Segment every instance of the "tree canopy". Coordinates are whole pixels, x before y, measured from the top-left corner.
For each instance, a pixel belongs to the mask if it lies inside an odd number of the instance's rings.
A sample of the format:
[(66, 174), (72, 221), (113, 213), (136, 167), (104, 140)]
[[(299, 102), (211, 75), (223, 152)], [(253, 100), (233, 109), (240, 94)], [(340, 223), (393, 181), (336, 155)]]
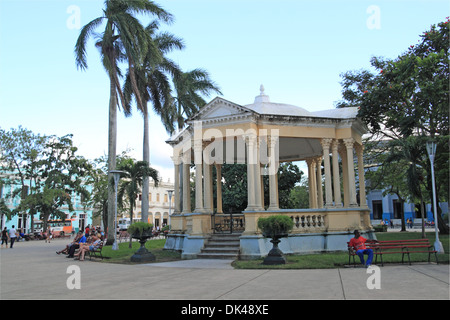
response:
[[(397, 180), (391, 182), (393, 188), (399, 190), (400, 186), (409, 193), (404, 197), (414, 201), (421, 196), (421, 185), (425, 187), (423, 197), (432, 203), (431, 166), (426, 150), (426, 142), (433, 141), (437, 144), (435, 161), (438, 201), (448, 201), (449, 169), (449, 86), (450, 82), (449, 71), (449, 17), (445, 21), (433, 25), (421, 35), (417, 44), (412, 45), (395, 59), (387, 59), (379, 57), (372, 57), (371, 62), (374, 72), (368, 70), (350, 71), (342, 74), (342, 100), (337, 103), (337, 107), (359, 107), (358, 115), (366, 123), (371, 134), (370, 140), (377, 143), (366, 144), (366, 154), (371, 158), (372, 166), (376, 165), (380, 172), (387, 172), (388, 167), (393, 168), (393, 161), (407, 169), (402, 174), (397, 170)], [(439, 225), (442, 232), (448, 233), (448, 227), (440, 220)]]

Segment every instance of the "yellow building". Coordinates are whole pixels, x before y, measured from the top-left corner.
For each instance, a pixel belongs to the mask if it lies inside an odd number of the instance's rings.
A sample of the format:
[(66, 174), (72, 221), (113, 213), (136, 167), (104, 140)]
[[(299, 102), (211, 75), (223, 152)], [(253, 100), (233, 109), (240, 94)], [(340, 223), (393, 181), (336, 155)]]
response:
[[(272, 246), (257, 227), (258, 218), (270, 215), (288, 215), (295, 223), (292, 233), (280, 243), (280, 249), (285, 253), (292, 253), (345, 250), (354, 229), (358, 229), (368, 237), (373, 237), (369, 211), (365, 201), (362, 136), (366, 131), (364, 124), (357, 117), (357, 108), (348, 108), (311, 112), (296, 106), (271, 102), (261, 85), (261, 93), (255, 99), (253, 104), (242, 106), (219, 97), (215, 98), (190, 119), (186, 128), (169, 139), (167, 143), (173, 146), (173, 159), (175, 167), (174, 198), (175, 202), (170, 234), (165, 248), (181, 250), (183, 258), (195, 258), (208, 242), (215, 230), (213, 222), (222, 212), (221, 177), (221, 165), (225, 163), (247, 163), (248, 207), (243, 213), (243, 230), (239, 238), (241, 259), (250, 259), (265, 256)], [(310, 209), (279, 209), (278, 201), (277, 170), (280, 162), (305, 161), (308, 167)], [(191, 198), (189, 185), (191, 164), (195, 164), (195, 210), (191, 210)], [(269, 175), (270, 203), (263, 203), (262, 175)], [(217, 173), (216, 207), (214, 209), (212, 173), (214, 167)], [(357, 200), (356, 176), (359, 180), (359, 204)], [(342, 173), (339, 172), (338, 161), (342, 162)], [(323, 160), (324, 176), (320, 169)]]
[[(168, 195), (173, 192), (174, 186), (170, 179), (166, 181), (160, 181), (156, 187), (154, 181), (150, 178), (149, 185), (149, 203), (148, 222), (152, 224), (156, 229), (160, 229), (164, 226), (169, 224), (170, 219), (169, 215), (173, 212), (174, 206), (174, 198)], [(136, 202), (136, 207), (133, 213), (133, 221), (140, 221), (141, 219), (142, 208), (141, 205), (142, 195), (139, 195), (139, 199)]]

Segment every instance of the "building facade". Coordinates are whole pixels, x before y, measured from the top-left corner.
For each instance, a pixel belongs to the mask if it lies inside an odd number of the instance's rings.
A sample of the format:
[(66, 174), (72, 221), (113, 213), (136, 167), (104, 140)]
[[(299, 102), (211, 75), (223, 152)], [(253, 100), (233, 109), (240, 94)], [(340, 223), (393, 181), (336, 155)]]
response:
[[(155, 229), (159, 229), (165, 226), (170, 224), (170, 216), (173, 211), (174, 207), (174, 198), (171, 194), (173, 194), (174, 184), (170, 182), (170, 178), (166, 181), (160, 181), (156, 187), (154, 181), (150, 178), (149, 187), (149, 205), (148, 222), (153, 224)], [(142, 207), (141, 204), (142, 195), (139, 195), (136, 208), (133, 214), (133, 221), (141, 220)], [(125, 213), (122, 218), (128, 218)]]
[[(93, 217), (93, 212), (92, 208), (84, 206), (79, 195), (72, 195), (73, 211), (70, 211), (67, 205), (60, 207), (60, 210), (64, 212), (66, 216), (65, 219), (71, 223), (72, 231), (75, 232), (82, 230), (88, 225), (92, 225)], [(40, 231), (39, 217), (39, 213), (37, 213), (32, 217), (28, 214), (19, 214), (12, 216), (10, 220), (8, 220), (6, 214), (1, 213), (0, 225), (2, 230), (5, 226), (8, 229), (14, 225), (16, 229), (20, 229), (26, 232), (23, 233), (31, 233), (31, 219), (33, 218), (35, 223), (35, 230), (36, 232)], [(22, 197), (28, 194), (27, 188), (23, 189), (22, 195), (13, 196), (13, 191), (21, 187), (21, 185), (13, 184), (0, 184), (0, 197), (4, 202), (9, 210), (17, 208), (20, 203)], [(54, 220), (55, 228), (59, 221)], [(29, 181), (25, 181), (26, 184), (29, 184)], [(88, 185), (87, 188), (91, 188)]]
[[(377, 225), (381, 224), (381, 221), (391, 221), (396, 226), (401, 226), (401, 215), (404, 214), (405, 221), (409, 219), (413, 221), (417, 225), (421, 224), (422, 213), (423, 207), (418, 204), (407, 202), (402, 203), (396, 194), (391, 194), (383, 195), (383, 190), (375, 190), (367, 193), (367, 203), (369, 207), (371, 220), (373, 225)], [(434, 223), (434, 214), (432, 210), (431, 204), (425, 204), (425, 221), (428, 223)], [(442, 211), (442, 215), (448, 214), (448, 202), (441, 202), (439, 205)]]

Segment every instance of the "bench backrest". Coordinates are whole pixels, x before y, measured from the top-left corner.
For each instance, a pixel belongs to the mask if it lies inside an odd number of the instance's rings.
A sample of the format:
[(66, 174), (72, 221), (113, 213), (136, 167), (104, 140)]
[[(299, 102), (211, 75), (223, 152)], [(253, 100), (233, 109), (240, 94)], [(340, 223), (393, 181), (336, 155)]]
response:
[[(405, 240), (392, 240), (380, 241), (372, 243), (367, 243), (365, 244), (367, 248), (375, 249), (380, 248), (387, 248), (385, 249), (392, 248), (407, 247), (412, 248), (427, 247), (431, 246), (428, 239), (407, 239)], [(347, 242), (348, 247), (349, 246), (349, 242)]]

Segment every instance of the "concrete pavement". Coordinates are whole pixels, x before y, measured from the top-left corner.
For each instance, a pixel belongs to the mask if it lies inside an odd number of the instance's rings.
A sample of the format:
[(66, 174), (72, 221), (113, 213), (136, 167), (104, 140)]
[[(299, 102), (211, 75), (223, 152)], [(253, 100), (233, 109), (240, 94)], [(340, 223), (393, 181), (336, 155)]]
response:
[[(13, 249), (0, 249), (0, 299), (146, 299), (169, 300), (286, 300), (319, 299), (323, 300), (370, 299), (432, 299), (449, 300), (449, 265), (423, 264), (383, 266), (369, 271), (363, 268), (345, 268), (321, 270), (236, 270), (231, 267), (231, 260), (187, 260), (176, 262), (139, 265), (124, 265), (67, 259), (65, 255), (56, 255), (55, 251), (63, 248), (68, 241), (58, 239), (49, 244), (42, 241), (16, 242)], [(80, 284), (80, 289), (73, 288), (76, 284)]]

